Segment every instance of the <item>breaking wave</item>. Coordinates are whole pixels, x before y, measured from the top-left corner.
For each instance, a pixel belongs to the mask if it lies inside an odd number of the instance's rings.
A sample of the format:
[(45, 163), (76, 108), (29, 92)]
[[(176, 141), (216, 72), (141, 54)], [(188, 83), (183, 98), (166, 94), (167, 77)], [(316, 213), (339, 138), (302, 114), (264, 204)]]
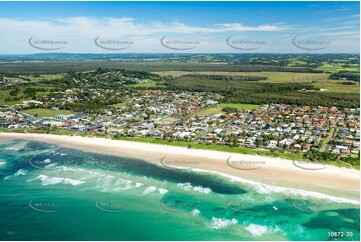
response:
[(194, 191), (206, 194), (208, 194), (213, 191), (209, 188), (207, 188), (200, 186), (192, 186), (190, 182), (185, 182), (187, 183), (178, 183), (177, 186), (186, 191)]

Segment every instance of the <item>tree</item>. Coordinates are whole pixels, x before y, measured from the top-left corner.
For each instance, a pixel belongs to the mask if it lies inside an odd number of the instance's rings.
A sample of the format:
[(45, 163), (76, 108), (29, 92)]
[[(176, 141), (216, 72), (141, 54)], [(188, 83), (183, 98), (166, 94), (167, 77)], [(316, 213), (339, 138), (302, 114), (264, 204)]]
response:
[(16, 88), (15, 89), (10, 91), (9, 94), (11, 96), (17, 96), (19, 94), (20, 90), (20, 88), (18, 87)]

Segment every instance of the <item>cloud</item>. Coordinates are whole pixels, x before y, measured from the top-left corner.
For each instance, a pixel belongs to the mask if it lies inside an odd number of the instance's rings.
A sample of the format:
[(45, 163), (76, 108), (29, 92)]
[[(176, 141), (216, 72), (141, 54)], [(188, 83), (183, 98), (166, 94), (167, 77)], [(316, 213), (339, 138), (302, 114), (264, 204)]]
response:
[(335, 30), (348, 29), (354, 28), (354, 26), (340, 26), (342, 27), (327, 28), (320, 30), (321, 31), (331, 31)]
[(354, 36), (358, 36), (361, 34), (357, 31), (346, 31), (342, 32), (333, 32), (318, 34), (318, 36), (351, 36), (349, 35), (353, 36), (356, 35)]
[(285, 30), (288, 28), (286, 27), (279, 26), (273, 25), (261, 25), (256, 27), (242, 26), (241, 24), (235, 23), (231, 23), (233, 24), (222, 24), (221, 27), (222, 25), (224, 29), (222, 30), (231, 31), (278, 31)]
[(69, 37), (92, 37), (100, 35), (105, 35), (110, 37), (133, 36), (138, 36), (175, 33), (180, 34), (213, 33), (252, 31), (277, 31), (284, 30), (285, 27), (274, 25), (244, 26), (239, 23), (228, 23), (207, 27), (192, 26), (177, 22), (169, 23), (154, 22), (148, 23), (138, 23), (134, 18), (101, 18), (101, 19), (86, 17), (75, 17), (70, 18), (47, 20), (32, 20), (14, 19), (0, 18), (0, 31), (7, 36), (28, 36), (39, 35), (60, 37), (58, 36)]
[(351, 18), (358, 18), (361, 16), (358, 14), (354, 14), (356, 15), (352, 15), (341, 17), (329, 18), (324, 20), (324, 22), (329, 22), (343, 20)]
[(199, 26), (191, 25), (176, 21), (170, 22), (162, 22), (158, 21), (146, 22), (142, 22), (129, 17), (119, 18), (104, 18), (84, 17), (81, 16), (77, 17), (56, 19), (42, 19), (34, 20), (28, 19), (0, 18), (0, 30), (2, 34), (0, 41), (0, 53), (37, 53), (39, 50), (30, 46), (28, 43), (30, 37), (34, 36), (34, 40), (46, 40), (67, 41), (67, 44), (60, 50), (69, 53), (109, 53), (109, 51), (99, 48), (94, 42), (96, 37), (100, 36), (101, 39), (113, 38), (128, 41), (135, 41), (133, 45), (123, 53), (129, 52), (148, 53), (152, 52), (156, 53), (169, 52), (169, 50), (164, 48), (160, 43), (160, 39), (165, 36), (169, 39), (190, 39), (200, 41), (201, 44), (193, 51), (205, 52), (230, 52), (234, 51), (226, 45), (225, 40), (230, 36), (236, 36), (250, 40), (266, 40), (268, 45), (258, 51), (280, 52), (293, 51), (292, 46), (288, 40), (283, 40), (289, 45), (280, 44), (286, 34), (291, 37), (298, 35), (305, 37), (302, 33), (308, 35), (323, 34), (325, 38), (339, 38), (343, 35), (350, 37), (360, 33), (348, 26), (342, 27), (343, 26), (324, 27), (312, 26), (303, 28), (281, 23), (273, 24), (267, 23), (256, 25), (244, 25), (241, 23), (230, 22), (211, 25)]

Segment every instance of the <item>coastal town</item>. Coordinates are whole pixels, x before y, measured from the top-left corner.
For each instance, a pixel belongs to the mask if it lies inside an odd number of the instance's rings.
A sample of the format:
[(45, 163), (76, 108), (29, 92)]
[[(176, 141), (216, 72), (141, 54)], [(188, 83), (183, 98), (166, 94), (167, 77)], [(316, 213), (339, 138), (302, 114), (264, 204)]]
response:
[[(101, 90), (95, 89), (86, 91), (90, 97), (109, 97), (121, 99), (122, 103), (110, 105), (96, 113), (88, 112), (74, 112), (67, 110), (62, 113), (62, 107), (79, 101), (80, 94), (84, 92), (81, 88), (72, 88), (53, 93), (53, 98), (45, 95), (35, 100), (24, 101), (20, 104), (0, 106), (0, 125), (3, 131), (22, 130), (40, 130), (47, 131), (58, 130), (91, 135), (103, 135), (110, 138), (131, 137), (137, 137), (169, 141), (189, 141), (189, 149), (194, 144), (202, 144), (238, 147), (242, 147), (258, 150), (266, 149), (276, 151), (298, 153), (310, 158), (312, 153), (330, 154), (334, 157), (358, 157), (360, 150), (360, 133), (359, 120), (360, 108), (316, 107), (279, 104), (258, 105), (251, 109), (243, 108), (238, 108), (222, 103), (222, 96), (213, 93), (160, 90), (124, 90), (115, 94), (111, 89)], [(49, 117), (27, 112), (35, 109), (56, 111), (56, 115)]]
[(360, 106), (360, 1), (153, 1), (61, 1), (6, 1), (0, 4), (0, 159), (0, 241), (285, 241), (360, 241)]

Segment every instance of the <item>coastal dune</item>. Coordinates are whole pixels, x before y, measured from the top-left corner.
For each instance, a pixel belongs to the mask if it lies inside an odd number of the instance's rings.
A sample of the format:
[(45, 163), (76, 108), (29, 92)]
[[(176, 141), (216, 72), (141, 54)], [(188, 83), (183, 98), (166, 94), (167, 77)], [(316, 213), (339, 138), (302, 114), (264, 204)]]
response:
[(300, 188), (315, 191), (335, 194), (332, 190), (340, 190), (358, 197), (360, 185), (360, 174), (358, 170), (318, 164), (317, 165), (302, 161), (295, 161), (277, 158), (208, 150), (194, 149), (189, 149), (181, 147), (136, 142), (74, 136), (67, 136), (44, 134), (0, 133), (0, 139), (21, 139), (37, 141), (55, 144), (65, 147), (112, 155), (137, 158), (162, 166), (171, 168), (200, 170), (212, 172), (217, 172), (266, 184), (294, 188)]

